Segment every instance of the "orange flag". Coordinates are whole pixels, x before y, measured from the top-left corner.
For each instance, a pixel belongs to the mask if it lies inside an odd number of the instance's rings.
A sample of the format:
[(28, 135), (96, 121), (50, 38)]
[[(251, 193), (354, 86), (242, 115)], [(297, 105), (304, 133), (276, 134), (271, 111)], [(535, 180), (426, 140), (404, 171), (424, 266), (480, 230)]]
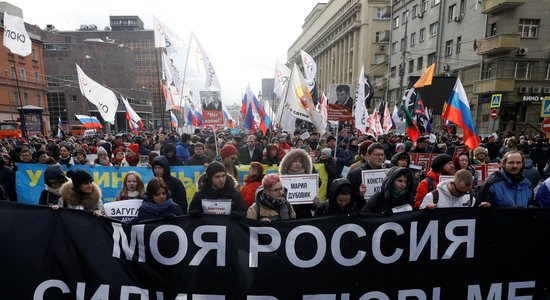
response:
[(431, 85), (435, 69), (435, 63), (434, 63), (428, 67), (417, 82), (414, 84), (414, 88), (421, 88), (425, 86)]

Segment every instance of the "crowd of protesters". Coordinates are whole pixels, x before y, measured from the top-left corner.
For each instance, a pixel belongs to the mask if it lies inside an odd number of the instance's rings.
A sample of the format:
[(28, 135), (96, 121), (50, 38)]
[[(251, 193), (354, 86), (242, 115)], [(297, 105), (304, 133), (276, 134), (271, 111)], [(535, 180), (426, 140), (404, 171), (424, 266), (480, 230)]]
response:
[[(15, 175), (19, 163), (48, 165), (44, 174), (45, 186), (38, 203), (58, 209), (64, 207), (88, 210), (98, 215), (104, 214), (100, 188), (94, 183), (91, 175), (83, 169), (71, 170), (71, 165), (106, 166), (145, 166), (151, 168), (155, 178), (144, 183), (136, 172), (128, 172), (117, 200), (144, 199), (137, 220), (206, 213), (202, 202), (206, 199), (231, 199), (231, 214), (261, 221), (273, 221), (335, 214), (364, 212), (390, 215), (401, 210), (432, 209), (439, 207), (550, 207), (550, 146), (547, 139), (492, 135), (487, 137), (474, 149), (460, 151), (462, 142), (459, 136), (443, 134), (422, 136), (414, 143), (405, 136), (393, 134), (374, 136), (356, 135), (349, 129), (343, 129), (336, 135), (321, 136), (316, 132), (285, 132), (263, 136), (259, 134), (235, 134), (221, 130), (216, 134), (206, 129), (179, 135), (175, 133), (103, 134), (90, 137), (48, 137), (38, 136), (27, 139), (3, 139), (0, 146), (0, 196), (2, 200), (17, 201)], [(316, 198), (313, 204), (291, 205), (286, 198), (287, 190), (282, 186), (281, 175), (316, 174), (314, 163), (323, 164), (328, 176), (326, 199)], [(197, 191), (188, 205), (186, 192), (181, 180), (170, 175), (170, 167), (187, 165), (205, 166), (204, 172), (197, 182)], [(362, 181), (362, 170), (388, 169), (380, 192), (365, 198), (366, 187)], [(412, 153), (436, 153), (427, 172), (411, 166)], [(500, 163), (500, 169), (487, 178), (482, 186), (478, 186), (478, 175), (473, 166), (491, 163)], [(243, 187), (238, 182), (237, 165), (250, 165)], [(266, 175), (264, 166), (278, 167), (279, 173)], [(60, 165), (70, 167), (66, 175), (61, 171)], [(441, 175), (452, 176), (452, 179), (440, 180)]]

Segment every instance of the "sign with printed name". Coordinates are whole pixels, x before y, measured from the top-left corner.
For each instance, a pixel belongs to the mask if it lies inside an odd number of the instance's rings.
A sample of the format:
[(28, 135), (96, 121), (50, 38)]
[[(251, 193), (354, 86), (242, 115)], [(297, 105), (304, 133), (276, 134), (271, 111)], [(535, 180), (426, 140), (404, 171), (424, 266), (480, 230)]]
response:
[(318, 174), (305, 174), (303, 175), (285, 175), (281, 176), (281, 180), (282, 184), (287, 190), (287, 200), (292, 204), (311, 204), (318, 195), (319, 182), (319, 178)]
[(491, 97), (490, 108), (499, 108), (501, 105), (502, 98), (502, 94), (493, 94)]
[(229, 215), (231, 212), (231, 206), (232, 202), (231, 199), (203, 199), (201, 205), (202, 203), (203, 212), (204, 214), (223, 215)]
[(368, 199), (376, 193), (382, 191), (382, 184), (384, 180), (389, 169), (379, 169), (375, 170), (362, 170), (362, 183), (365, 185), (366, 189), (364, 196), (365, 199)]
[(143, 199), (131, 199), (129, 200), (125, 200), (113, 202), (109, 202), (104, 204), (104, 209), (107, 216), (114, 219), (127, 223), (133, 220), (137, 216), (140, 205), (141, 206)]

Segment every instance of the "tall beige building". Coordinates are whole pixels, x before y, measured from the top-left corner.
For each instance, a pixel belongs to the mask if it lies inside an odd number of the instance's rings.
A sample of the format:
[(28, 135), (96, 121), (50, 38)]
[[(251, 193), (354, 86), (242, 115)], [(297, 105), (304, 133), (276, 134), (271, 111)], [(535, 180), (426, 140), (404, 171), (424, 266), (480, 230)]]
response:
[(288, 50), (288, 64), (296, 63), (301, 67), (300, 50), (304, 50), (313, 57), (317, 64), (317, 86), (320, 93), (329, 94), (330, 85), (344, 83), (357, 85), (361, 65), (365, 65), (365, 70), (375, 88), (375, 99), (383, 97), (387, 83), (387, 67), (389, 32), (389, 15), (390, 0), (332, 0), (327, 3), (318, 3), (307, 17), (302, 27), (303, 31)]

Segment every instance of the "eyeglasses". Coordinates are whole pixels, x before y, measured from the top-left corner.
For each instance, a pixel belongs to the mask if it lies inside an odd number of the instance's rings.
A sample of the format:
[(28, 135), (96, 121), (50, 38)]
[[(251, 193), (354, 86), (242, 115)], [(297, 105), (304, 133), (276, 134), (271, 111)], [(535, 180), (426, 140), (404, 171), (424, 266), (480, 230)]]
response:
[(280, 187), (280, 188), (273, 189), (269, 189), (270, 192), (282, 192), (284, 189), (284, 187)]

